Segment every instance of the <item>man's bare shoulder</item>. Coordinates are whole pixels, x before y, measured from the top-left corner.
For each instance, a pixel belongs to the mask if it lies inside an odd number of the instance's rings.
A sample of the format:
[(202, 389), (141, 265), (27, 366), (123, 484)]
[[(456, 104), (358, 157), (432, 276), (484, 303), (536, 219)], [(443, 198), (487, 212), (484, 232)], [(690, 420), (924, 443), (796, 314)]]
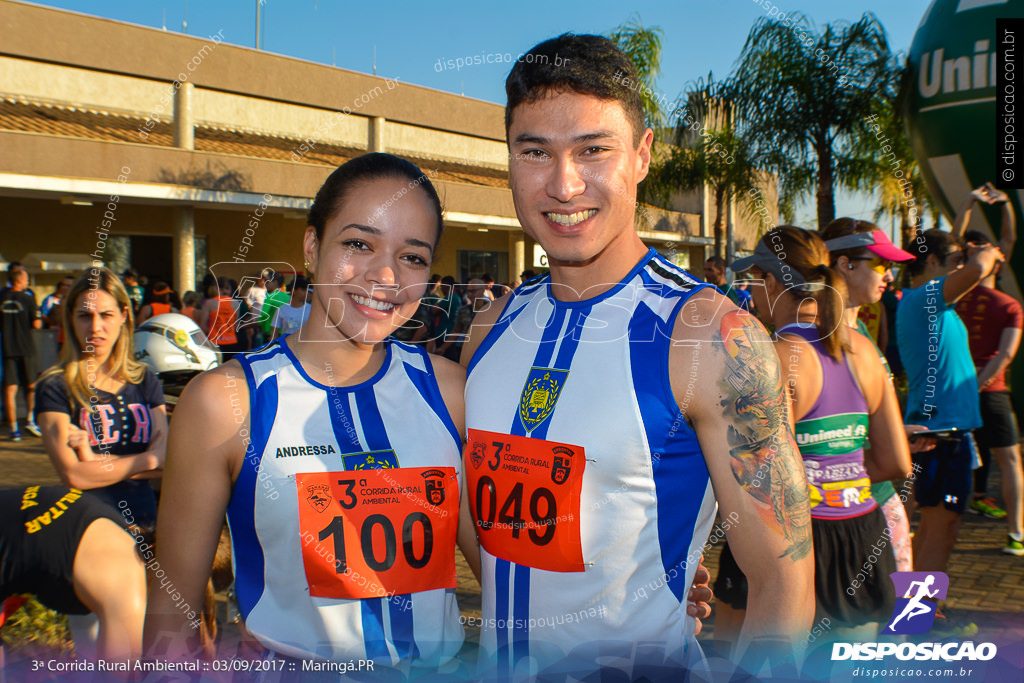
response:
[[(771, 339), (761, 322), (752, 314), (736, 306), (716, 289), (696, 293), (682, 308), (674, 324), (669, 359), (669, 368), (673, 393), (679, 402), (694, 382), (723, 401), (734, 393), (762, 394), (778, 377), (778, 357)], [(690, 419), (699, 419), (701, 411), (710, 410), (716, 419), (722, 417), (705, 402), (690, 402), (684, 410)]]
[(714, 339), (723, 317), (731, 312), (746, 313), (737, 307), (714, 287), (705, 287), (691, 294), (681, 308), (674, 322), (672, 335), (673, 348), (691, 343), (710, 341)]

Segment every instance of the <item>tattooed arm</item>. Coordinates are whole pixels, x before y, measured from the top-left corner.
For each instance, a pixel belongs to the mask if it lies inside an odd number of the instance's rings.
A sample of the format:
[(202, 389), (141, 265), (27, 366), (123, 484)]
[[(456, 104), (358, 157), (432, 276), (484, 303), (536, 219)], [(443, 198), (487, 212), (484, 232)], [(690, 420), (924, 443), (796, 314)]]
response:
[(808, 485), (791, 427), (789, 411), (776, 352), (761, 324), (751, 315), (736, 308), (720, 294), (703, 289), (686, 304), (675, 322), (669, 364), (673, 393), (680, 409), (698, 436), (723, 519), (736, 512), (739, 519), (726, 533), (734, 556), (747, 577), (749, 588), (746, 617), (737, 650), (742, 653), (752, 638), (780, 638), (799, 643), (806, 635), (814, 616), (814, 585)]

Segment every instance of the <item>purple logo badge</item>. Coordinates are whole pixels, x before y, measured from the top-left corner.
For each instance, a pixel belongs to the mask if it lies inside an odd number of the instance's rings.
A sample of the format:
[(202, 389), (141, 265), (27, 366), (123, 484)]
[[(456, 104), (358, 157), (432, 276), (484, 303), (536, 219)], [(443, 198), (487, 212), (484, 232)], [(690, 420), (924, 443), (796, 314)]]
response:
[(934, 621), (937, 603), (932, 601), (946, 599), (949, 583), (948, 576), (944, 572), (895, 572), (889, 575), (895, 587), (896, 601), (892, 616), (888, 624), (881, 632), (887, 634), (923, 634), (930, 630)]

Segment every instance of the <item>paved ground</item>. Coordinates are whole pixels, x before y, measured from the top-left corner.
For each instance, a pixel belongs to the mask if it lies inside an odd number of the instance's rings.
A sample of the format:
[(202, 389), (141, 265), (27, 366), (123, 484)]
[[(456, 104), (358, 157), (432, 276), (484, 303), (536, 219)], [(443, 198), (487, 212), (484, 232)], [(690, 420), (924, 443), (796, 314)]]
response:
[[(967, 514), (949, 566), (950, 585), (946, 609), (953, 620), (976, 623), (984, 634), (1011, 628), (1024, 635), (1024, 559), (1004, 554), (1000, 550), (1006, 534), (1006, 524)], [(26, 435), (24, 441), (16, 444), (7, 440), (5, 429), (0, 428), (0, 486), (7, 487), (34, 484), (60, 484), (38, 439)], [(480, 617), (480, 602), (479, 587), (460, 554), (458, 558), (459, 586), (457, 596), (465, 617)], [(716, 576), (719, 550), (716, 546), (709, 552), (706, 561), (712, 576)], [(702, 640), (712, 640), (714, 632), (714, 614), (706, 623)], [(995, 467), (990, 480), (990, 491), (999, 491), (999, 469)], [(468, 640), (475, 643), (478, 635), (477, 628), (467, 627)]]
[[(966, 624), (973, 622), (981, 629), (1014, 629), (1024, 638), (1024, 558), (1002, 553), (1001, 549), (1006, 539), (1007, 523), (965, 513), (957, 544), (950, 559), (947, 571), (950, 581), (945, 607), (951, 621)], [(717, 573), (719, 549), (712, 549), (705, 561), (713, 578)], [(1000, 481), (998, 466), (992, 469), (989, 479), (989, 492), (999, 491)], [(709, 621), (709, 635), (713, 634), (714, 609)], [(915, 516), (911, 523), (915, 531), (920, 517)]]

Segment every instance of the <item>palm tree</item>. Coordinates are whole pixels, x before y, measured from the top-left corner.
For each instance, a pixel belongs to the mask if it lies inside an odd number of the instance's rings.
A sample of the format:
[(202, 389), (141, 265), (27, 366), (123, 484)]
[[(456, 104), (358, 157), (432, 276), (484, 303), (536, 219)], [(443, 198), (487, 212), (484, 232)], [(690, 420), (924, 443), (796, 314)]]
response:
[(839, 168), (839, 172), (854, 182), (859, 190), (878, 193), (880, 201), (874, 217), (876, 221), (884, 215), (899, 217), (902, 244), (910, 244), (914, 238), (916, 229), (924, 223), (926, 209), (930, 208), (931, 200), (907, 137), (903, 119), (895, 102), (888, 100), (875, 103), (865, 120), (865, 124), (851, 143), (851, 150), (860, 157), (848, 168)]
[(666, 191), (708, 189), (714, 198), (716, 213), (714, 225), (714, 254), (723, 257), (723, 244), (731, 241), (731, 235), (724, 235), (723, 225), (730, 200), (741, 197), (758, 186), (760, 180), (750, 143), (744, 132), (736, 127), (733, 117), (729, 83), (715, 82), (711, 73), (706, 81), (702, 78), (688, 85), (686, 92), (673, 113), (675, 124), (672, 136), (673, 142), (663, 162), (652, 169), (662, 200), (667, 200)]
[[(654, 131), (659, 132), (664, 128), (666, 116), (663, 103), (667, 103), (667, 99), (656, 92), (655, 81), (660, 71), (660, 64), (663, 30), (658, 27), (644, 27), (638, 15), (634, 15), (626, 22), (611, 31), (608, 36), (629, 58), (636, 68), (639, 84), (637, 90), (643, 106), (646, 122)], [(660, 199), (669, 197), (674, 188), (665, 185), (661, 175), (657, 172), (657, 161), (652, 161), (652, 170), (638, 188), (638, 202), (655, 203)], [(652, 159), (659, 159), (661, 143), (657, 135), (652, 148)]]
[(642, 87), (637, 89), (643, 104), (646, 119), (649, 126), (656, 130), (664, 123), (664, 113), (655, 89), (655, 81), (659, 73), (663, 31), (660, 27), (644, 28), (638, 15), (634, 15), (625, 23), (612, 30), (608, 37), (613, 42), (628, 56), (635, 66)]
[(820, 34), (806, 17), (797, 13), (784, 20), (761, 18), (752, 26), (732, 80), (738, 113), (749, 127), (750, 139), (755, 140), (755, 154), (766, 161), (767, 169), (779, 174), (783, 206), (790, 206), (798, 196), (816, 188), (818, 222), (822, 227), (835, 218), (834, 186), (856, 187), (856, 179), (835, 172), (839, 169), (854, 169), (857, 165), (851, 142), (867, 113), (881, 99), (896, 97), (897, 73), (884, 28), (874, 15), (866, 12), (856, 23), (838, 22), (826, 25)]

